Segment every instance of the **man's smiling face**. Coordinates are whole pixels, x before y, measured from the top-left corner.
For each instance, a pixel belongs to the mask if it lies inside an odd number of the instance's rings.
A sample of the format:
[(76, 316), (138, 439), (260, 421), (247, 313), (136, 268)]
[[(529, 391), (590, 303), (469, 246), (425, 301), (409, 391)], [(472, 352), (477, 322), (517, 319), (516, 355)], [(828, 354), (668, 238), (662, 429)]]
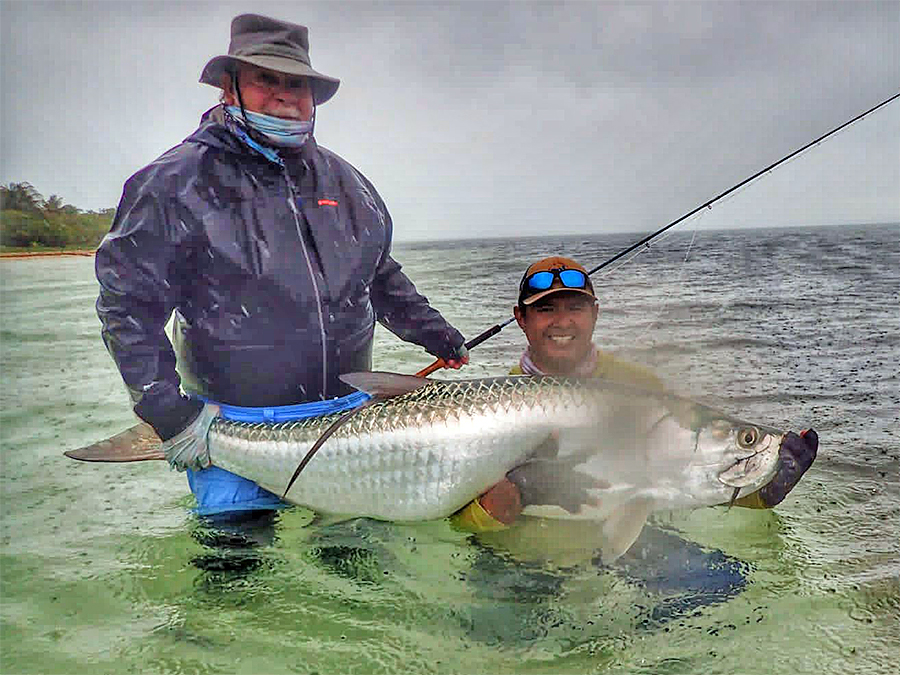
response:
[(531, 359), (537, 367), (545, 373), (563, 375), (571, 374), (589, 354), (592, 348), (591, 340), (598, 313), (596, 301), (582, 293), (560, 291), (547, 296), (528, 306), (524, 312), (517, 306), (513, 312), (528, 341)]

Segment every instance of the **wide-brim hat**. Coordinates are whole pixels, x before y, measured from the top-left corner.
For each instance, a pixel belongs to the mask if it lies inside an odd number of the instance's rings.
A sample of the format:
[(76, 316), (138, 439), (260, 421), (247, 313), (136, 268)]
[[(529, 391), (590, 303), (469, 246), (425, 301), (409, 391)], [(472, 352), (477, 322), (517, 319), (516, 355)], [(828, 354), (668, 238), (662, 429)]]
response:
[[(585, 268), (574, 260), (560, 256), (552, 256), (540, 260), (529, 266), (521, 279), (518, 302), (519, 305), (528, 306), (549, 295), (562, 292), (579, 293), (596, 298), (589, 276)], [(529, 277), (538, 272), (544, 271), (551, 272), (559, 272), (566, 270), (578, 270), (584, 274), (585, 283), (584, 288), (565, 286), (557, 275), (549, 288), (544, 290), (534, 291), (527, 284)]]
[(208, 62), (201, 73), (200, 82), (221, 88), (222, 74), (233, 72), (240, 62), (288, 74), (308, 77), (311, 81), (314, 103), (318, 105), (328, 101), (337, 91), (341, 80), (320, 73), (312, 68), (309, 56), (308, 28), (304, 26), (255, 14), (242, 14), (233, 19), (231, 25), (231, 39), (227, 55), (216, 56)]

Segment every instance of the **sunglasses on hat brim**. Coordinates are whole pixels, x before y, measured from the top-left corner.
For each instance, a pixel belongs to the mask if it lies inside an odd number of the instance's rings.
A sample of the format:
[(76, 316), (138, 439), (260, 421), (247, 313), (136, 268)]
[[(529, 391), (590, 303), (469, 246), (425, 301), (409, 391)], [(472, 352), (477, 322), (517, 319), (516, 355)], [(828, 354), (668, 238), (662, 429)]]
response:
[(588, 277), (584, 272), (574, 269), (552, 269), (554, 270), (539, 271), (525, 277), (522, 286), (522, 291), (540, 292), (548, 289), (552, 286), (554, 279), (558, 279), (564, 288), (586, 290), (588, 287)]

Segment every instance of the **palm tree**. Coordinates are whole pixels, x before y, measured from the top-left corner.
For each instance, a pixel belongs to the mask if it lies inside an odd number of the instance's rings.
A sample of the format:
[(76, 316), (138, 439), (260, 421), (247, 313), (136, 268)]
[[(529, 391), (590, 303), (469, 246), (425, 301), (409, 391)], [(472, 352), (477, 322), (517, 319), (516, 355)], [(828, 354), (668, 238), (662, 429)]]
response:
[(29, 183), (25, 182), (19, 183), (10, 183), (5, 186), (0, 186), (0, 210), (15, 210), (23, 212), (36, 212), (40, 211), (44, 204), (44, 200), (41, 194)]
[(70, 204), (65, 203), (62, 197), (52, 193), (46, 200), (43, 205), (43, 211), (46, 213), (55, 213), (71, 215), (76, 215), (80, 213), (80, 209)]
[(64, 200), (60, 196), (56, 194), (51, 194), (44, 203), (44, 210), (49, 211), (62, 211), (65, 206)]

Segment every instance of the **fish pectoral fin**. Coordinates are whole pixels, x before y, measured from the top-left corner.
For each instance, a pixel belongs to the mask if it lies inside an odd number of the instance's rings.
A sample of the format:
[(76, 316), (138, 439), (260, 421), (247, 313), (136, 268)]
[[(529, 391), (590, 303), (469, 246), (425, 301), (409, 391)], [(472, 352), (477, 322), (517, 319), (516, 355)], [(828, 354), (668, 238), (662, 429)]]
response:
[(161, 448), (161, 441), (152, 427), (144, 421), (126, 430), (109, 438), (84, 447), (63, 452), (65, 456), (81, 461), (98, 462), (126, 462), (152, 460), (164, 460), (165, 456)]
[(602, 561), (606, 564), (612, 563), (627, 551), (639, 536), (646, 521), (653, 508), (654, 502), (651, 498), (640, 497), (631, 500), (614, 510), (602, 527), (605, 538), (605, 542), (601, 549)]
[(339, 375), (339, 379), (360, 391), (379, 397), (388, 398), (411, 392), (434, 382), (422, 377), (386, 372), (370, 371), (372, 372), (354, 372)]

